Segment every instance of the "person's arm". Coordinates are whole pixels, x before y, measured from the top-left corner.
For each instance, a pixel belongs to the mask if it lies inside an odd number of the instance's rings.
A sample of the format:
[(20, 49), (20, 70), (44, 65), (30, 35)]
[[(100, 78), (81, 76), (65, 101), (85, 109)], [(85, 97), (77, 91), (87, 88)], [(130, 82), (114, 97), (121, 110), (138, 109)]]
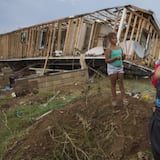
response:
[(122, 60), (124, 60), (126, 56), (125, 52), (124, 54), (122, 47), (121, 49), (122, 51)]
[(156, 69), (155, 74), (155, 76), (157, 80), (160, 80), (160, 66)]
[(119, 56), (112, 58), (110, 57), (111, 51), (111, 49), (107, 48), (105, 54), (105, 61), (106, 63), (110, 63), (116, 60), (120, 60), (122, 58)]
[(122, 60), (125, 60), (126, 56), (127, 55), (123, 53), (123, 50), (122, 53)]

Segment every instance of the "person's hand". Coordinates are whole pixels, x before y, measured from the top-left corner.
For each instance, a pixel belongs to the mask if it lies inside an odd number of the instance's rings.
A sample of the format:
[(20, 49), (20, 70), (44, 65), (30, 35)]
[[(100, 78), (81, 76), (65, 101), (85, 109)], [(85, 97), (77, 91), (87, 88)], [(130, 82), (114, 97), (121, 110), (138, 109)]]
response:
[(120, 60), (121, 58), (121, 56), (117, 56), (116, 59), (116, 60)]
[(126, 54), (123, 54), (122, 57), (123, 61), (126, 57)]

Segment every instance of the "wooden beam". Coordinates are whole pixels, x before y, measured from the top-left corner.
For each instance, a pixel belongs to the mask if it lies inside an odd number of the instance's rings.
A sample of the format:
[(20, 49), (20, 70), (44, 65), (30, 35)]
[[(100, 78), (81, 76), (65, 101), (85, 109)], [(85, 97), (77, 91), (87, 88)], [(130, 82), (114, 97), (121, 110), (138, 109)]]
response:
[[(124, 48), (125, 44), (128, 34), (131, 22), (133, 14), (134, 13), (130, 13), (128, 22), (126, 31), (124, 36), (123, 43), (123, 47), (121, 48)], [(127, 53), (124, 54), (128, 55), (128, 51)]]
[[(137, 20), (137, 16), (135, 16), (133, 25), (131, 33), (130, 40), (129, 44), (128, 51), (130, 51), (131, 43), (132, 38), (133, 40), (134, 31), (135, 33), (135, 28)], [(131, 60), (132, 59), (133, 61), (135, 53), (133, 51), (132, 56)]]
[(79, 18), (78, 21), (77, 27), (78, 25), (78, 30), (76, 34), (76, 38), (74, 46), (73, 54), (75, 55), (77, 49), (80, 49), (78, 48), (78, 44), (80, 37), (81, 33), (80, 35), (81, 27), (83, 22), (83, 18)]
[(119, 28), (118, 31), (117, 36), (118, 44), (120, 42), (120, 38), (122, 30), (123, 25), (124, 23), (124, 19), (125, 21), (127, 11), (125, 7), (123, 10), (122, 16), (120, 22)]
[(56, 29), (54, 28), (53, 27), (51, 37), (52, 41), (50, 51), (50, 53), (53, 53), (54, 44), (55, 36)]
[[(46, 57), (43, 69), (42, 74), (43, 75), (44, 75), (47, 65), (50, 53), (49, 55), (49, 51)], [(53, 49), (54, 41), (51, 43), (53, 43), (51, 47), (51, 51)], [(55, 34), (55, 30), (57, 29), (54, 29), (54, 36)], [(53, 38), (54, 38), (54, 37), (53, 36)]]
[(91, 47), (92, 37), (93, 37), (94, 33), (94, 24), (96, 23), (91, 23), (91, 30), (89, 42), (88, 47), (88, 51)]
[(143, 18), (142, 23), (140, 30), (140, 34), (138, 40), (138, 42), (140, 42), (142, 31), (146, 23), (146, 22)]
[(116, 16), (113, 28), (113, 32), (116, 32), (116, 26), (118, 22), (120, 13), (122, 11), (118, 11), (116, 15)]
[(135, 41), (138, 41), (138, 39), (140, 35), (140, 31), (142, 24), (142, 20), (139, 16), (138, 28), (136, 34)]
[(62, 32), (61, 28), (61, 24), (62, 23), (58, 22), (58, 39), (57, 50), (61, 50), (61, 32)]
[(48, 55), (49, 54), (50, 56), (50, 49), (51, 45), (52, 33), (52, 25), (50, 25), (48, 29), (48, 36), (47, 49), (46, 54)]
[(27, 48), (26, 52), (28, 53), (26, 53), (27, 57), (31, 56), (29, 54), (30, 47), (29, 49), (30, 45), (31, 33), (31, 28), (29, 28), (28, 30), (28, 34), (27, 38), (28, 36), (27, 41)]
[(73, 19), (70, 19), (68, 22), (68, 26), (66, 36), (64, 47), (63, 51), (65, 52), (63, 53), (67, 53), (66, 56), (68, 55), (69, 42), (71, 29), (72, 29), (72, 25)]

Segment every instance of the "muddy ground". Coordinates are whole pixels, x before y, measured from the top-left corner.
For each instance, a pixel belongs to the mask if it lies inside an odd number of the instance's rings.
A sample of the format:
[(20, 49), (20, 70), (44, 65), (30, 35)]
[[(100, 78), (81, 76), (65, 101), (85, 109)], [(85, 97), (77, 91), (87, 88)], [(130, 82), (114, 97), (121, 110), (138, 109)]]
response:
[(64, 107), (55, 110), (42, 118), (29, 128), (25, 136), (8, 147), (8, 150), (3, 160), (151, 160), (151, 152), (148, 131), (148, 127), (149, 119), (152, 113), (153, 102), (149, 101), (148, 102), (128, 96), (129, 104), (127, 107), (123, 106), (120, 99), (117, 107), (112, 107), (110, 101), (110, 94), (106, 93), (98, 93), (88, 96), (83, 96), (78, 100)]

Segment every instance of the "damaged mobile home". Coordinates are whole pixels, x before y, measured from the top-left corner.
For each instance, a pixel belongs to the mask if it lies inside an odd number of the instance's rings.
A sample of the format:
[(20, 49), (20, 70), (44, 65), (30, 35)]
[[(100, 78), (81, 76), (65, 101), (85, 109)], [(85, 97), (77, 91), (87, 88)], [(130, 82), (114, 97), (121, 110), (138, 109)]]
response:
[[(87, 55), (96, 54), (100, 55), (103, 54), (103, 50), (101, 48), (103, 45), (103, 38), (108, 32), (113, 31), (117, 32), (118, 40), (119, 42), (125, 50), (126, 54), (128, 55), (128, 59), (134, 60), (138, 57), (145, 59), (145, 57), (149, 59), (148, 65), (150, 65), (153, 59), (159, 57), (160, 51), (159, 47), (160, 41), (160, 30), (159, 25), (153, 12), (139, 8), (134, 6), (129, 5), (127, 6), (108, 8), (93, 12), (75, 16), (65, 18), (24, 28), (9, 33), (1, 34), (0, 37), (0, 59), (3, 60), (25, 59), (30, 58), (46, 57), (48, 55), (52, 57), (59, 56), (76, 56), (82, 53), (86, 53)], [(91, 49), (97, 47), (97, 49), (89, 51)]]
[[(104, 36), (111, 31), (117, 32), (118, 41), (124, 51), (127, 55), (127, 59), (125, 62), (125, 69), (127, 69), (128, 73), (137, 71), (138, 75), (143, 75), (144, 72), (148, 72), (147, 68), (152, 67), (156, 59), (160, 58), (160, 26), (153, 12), (149, 10), (145, 10), (131, 5), (119, 6), (100, 10), (89, 13), (59, 19), (44, 23), (20, 29), (0, 35), (0, 61), (9, 64), (10, 68), (15, 68), (20, 65), (27, 65), (42, 62), (44, 70), (47, 68), (57, 69), (64, 64), (69, 65), (73, 68), (79, 69), (79, 58), (81, 54), (84, 54), (87, 65), (96, 66), (105, 65), (104, 58), (104, 47), (107, 47), (107, 44), (104, 45)], [(143, 65), (142, 69), (139, 65)], [(133, 68), (131, 67), (134, 62)]]

